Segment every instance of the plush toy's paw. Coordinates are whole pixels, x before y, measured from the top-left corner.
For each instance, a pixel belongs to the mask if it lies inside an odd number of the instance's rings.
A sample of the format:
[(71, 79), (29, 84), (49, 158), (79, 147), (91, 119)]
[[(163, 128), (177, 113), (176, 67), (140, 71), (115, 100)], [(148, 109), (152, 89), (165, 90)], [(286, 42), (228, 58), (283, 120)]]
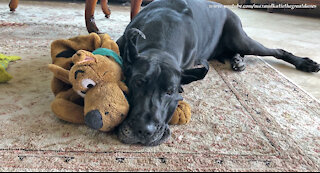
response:
[(178, 106), (175, 111), (173, 116), (169, 123), (169, 124), (176, 125), (176, 124), (180, 125), (187, 124), (189, 121), (190, 123), (191, 115), (191, 109), (190, 105), (186, 102), (182, 101), (179, 101)]
[(83, 124), (84, 122), (84, 116), (83, 107), (67, 100), (60, 98), (56, 98), (51, 104), (51, 108), (54, 113), (58, 118), (68, 122), (79, 124)]

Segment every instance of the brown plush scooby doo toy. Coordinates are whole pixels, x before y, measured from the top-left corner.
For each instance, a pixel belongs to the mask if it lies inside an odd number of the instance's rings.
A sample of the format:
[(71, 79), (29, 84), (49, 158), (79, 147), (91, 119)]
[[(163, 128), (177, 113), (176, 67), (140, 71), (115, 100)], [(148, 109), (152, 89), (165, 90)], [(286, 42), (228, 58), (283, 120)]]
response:
[[(57, 98), (52, 103), (52, 110), (60, 119), (74, 123), (86, 123), (89, 127), (103, 131), (109, 131), (121, 123), (128, 113), (129, 106), (124, 93), (129, 92), (122, 80), (121, 62), (116, 58), (119, 53), (118, 46), (107, 34), (99, 35), (93, 33), (87, 36), (81, 36), (65, 40), (59, 40), (52, 43), (52, 56), (53, 64), (49, 65), (49, 69), (54, 73), (54, 78), (52, 81), (52, 89)], [(178, 106), (170, 123), (173, 124), (185, 124), (189, 122), (191, 115), (190, 107), (186, 102), (181, 101)], [(101, 48), (106, 48), (114, 54), (107, 54), (101, 55), (105, 52)]]

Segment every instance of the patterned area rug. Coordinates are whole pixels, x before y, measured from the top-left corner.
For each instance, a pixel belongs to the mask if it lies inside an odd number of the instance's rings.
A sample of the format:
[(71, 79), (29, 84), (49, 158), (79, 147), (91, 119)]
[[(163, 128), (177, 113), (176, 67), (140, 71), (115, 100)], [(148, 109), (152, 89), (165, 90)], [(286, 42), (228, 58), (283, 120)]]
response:
[[(184, 88), (185, 92), (183, 96), (192, 106), (192, 119), (190, 124), (182, 126), (171, 126), (172, 136), (166, 143), (156, 147), (145, 147), (137, 145), (127, 145), (120, 143), (114, 133), (103, 133), (92, 130), (83, 125), (74, 125), (58, 120), (50, 110), (50, 103), (53, 99), (53, 95), (50, 90), (50, 82), (52, 75), (46, 67), (50, 61), (50, 43), (54, 40), (60, 38), (67, 38), (81, 34), (86, 34), (83, 16), (79, 15), (82, 11), (70, 9), (66, 13), (47, 7), (39, 7), (26, 4), (20, 7), (16, 14), (9, 14), (6, 3), (0, 3), (0, 52), (5, 54), (22, 56), (22, 60), (10, 64), (9, 71), (14, 77), (8, 84), (0, 84), (0, 156), (0, 171), (320, 171), (320, 103), (257, 57), (247, 57), (248, 68), (243, 72), (233, 72), (228, 64), (222, 64), (218, 62), (211, 62), (210, 71), (204, 80), (190, 84)], [(127, 12), (113, 11), (113, 17), (120, 16), (119, 21), (112, 19), (108, 22), (109, 33), (115, 38), (119, 37), (129, 19)], [(63, 15), (73, 15), (71, 19)], [(101, 17), (96, 20), (106, 20)], [(38, 10), (38, 14), (31, 14)]]

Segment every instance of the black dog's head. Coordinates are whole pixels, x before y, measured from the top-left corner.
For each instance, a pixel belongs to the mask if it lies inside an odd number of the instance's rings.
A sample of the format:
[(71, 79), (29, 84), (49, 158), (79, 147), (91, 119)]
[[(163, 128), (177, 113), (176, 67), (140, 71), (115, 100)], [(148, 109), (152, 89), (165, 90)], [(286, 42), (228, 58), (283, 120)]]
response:
[(208, 70), (207, 67), (186, 70), (182, 71), (179, 64), (168, 54), (155, 50), (151, 50), (141, 54), (138, 54), (134, 39), (138, 34), (145, 38), (143, 33), (136, 29), (132, 29), (126, 32), (126, 42), (125, 51), (123, 56), (124, 60), (124, 71), (126, 78), (126, 83), (129, 88), (129, 97), (130, 109), (129, 114), (118, 130), (118, 135), (121, 141), (131, 144), (138, 143), (149, 146), (159, 145), (167, 139), (170, 135), (170, 130), (168, 126), (168, 123), (171, 119), (179, 100), (182, 100), (180, 93), (182, 89), (181, 85), (190, 83), (197, 80), (203, 79)]

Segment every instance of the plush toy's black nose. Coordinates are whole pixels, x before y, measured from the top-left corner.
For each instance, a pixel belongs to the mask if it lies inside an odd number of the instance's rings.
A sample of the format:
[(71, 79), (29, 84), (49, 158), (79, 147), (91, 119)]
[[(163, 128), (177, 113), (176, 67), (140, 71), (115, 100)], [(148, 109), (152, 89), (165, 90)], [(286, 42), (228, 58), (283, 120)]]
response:
[(88, 112), (85, 117), (85, 121), (86, 125), (93, 129), (97, 130), (101, 128), (102, 128), (103, 124), (102, 117), (99, 111), (97, 110), (93, 110), (89, 112)]

